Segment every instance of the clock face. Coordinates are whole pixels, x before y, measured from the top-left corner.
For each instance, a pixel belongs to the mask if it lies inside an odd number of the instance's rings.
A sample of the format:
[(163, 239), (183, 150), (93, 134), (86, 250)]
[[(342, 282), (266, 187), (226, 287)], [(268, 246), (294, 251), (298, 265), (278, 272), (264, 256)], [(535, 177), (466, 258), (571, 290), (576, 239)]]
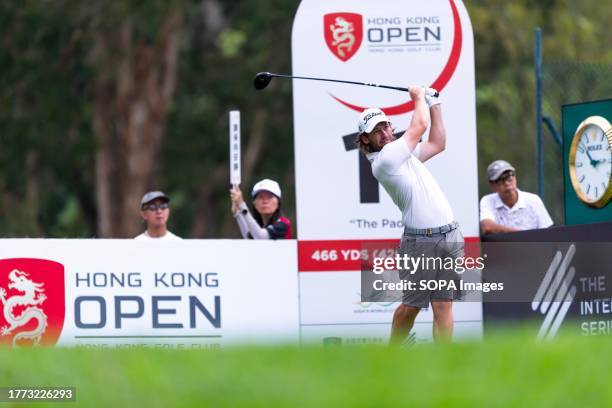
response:
[(579, 198), (585, 203), (598, 207), (604, 206), (609, 201), (612, 190), (611, 180), (612, 166), (612, 151), (611, 147), (612, 131), (608, 122), (603, 117), (591, 117), (583, 122), (579, 127), (574, 137), (570, 151), (570, 172), (573, 186)]

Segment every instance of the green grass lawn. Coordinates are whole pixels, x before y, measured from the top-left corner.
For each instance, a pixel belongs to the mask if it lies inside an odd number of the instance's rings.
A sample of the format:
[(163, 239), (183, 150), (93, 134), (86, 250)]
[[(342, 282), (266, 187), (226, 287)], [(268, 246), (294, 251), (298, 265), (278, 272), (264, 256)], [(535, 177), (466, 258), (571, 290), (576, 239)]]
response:
[[(169, 407), (175, 406), (322, 407), (438, 406), (447, 408), (457, 406), (536, 406), (538, 407), (612, 406), (611, 368), (612, 360), (612, 343), (609, 337), (588, 338), (563, 336), (551, 343), (536, 343), (531, 335), (503, 332), (483, 342), (466, 342), (438, 345), (417, 345), (409, 349), (347, 346), (339, 347), (306, 346), (230, 348), (204, 351), (100, 350), (56, 348), (36, 349), (0, 349), (0, 386), (74, 386), (77, 390), (77, 404), (67, 402), (68, 406), (103, 406), (117, 408), (126, 406)], [(58, 403), (38, 403), (34, 406), (58, 406)]]

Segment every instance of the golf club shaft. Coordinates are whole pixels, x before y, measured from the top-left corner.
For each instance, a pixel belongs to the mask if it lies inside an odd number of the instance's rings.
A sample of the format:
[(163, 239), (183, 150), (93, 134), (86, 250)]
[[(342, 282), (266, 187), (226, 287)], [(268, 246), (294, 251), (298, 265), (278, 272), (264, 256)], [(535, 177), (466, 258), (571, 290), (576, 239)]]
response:
[(287, 78), (292, 79), (298, 79), (313, 80), (330, 82), (334, 82), (350, 84), (377, 87), (381, 88), (397, 90), (399, 91), (408, 92), (408, 88), (391, 86), (385, 85), (381, 85), (373, 83), (367, 83), (351, 81), (321, 78), (309, 77), (294, 76), (278, 74), (274, 74), (270, 73), (270, 76), (275, 77)]

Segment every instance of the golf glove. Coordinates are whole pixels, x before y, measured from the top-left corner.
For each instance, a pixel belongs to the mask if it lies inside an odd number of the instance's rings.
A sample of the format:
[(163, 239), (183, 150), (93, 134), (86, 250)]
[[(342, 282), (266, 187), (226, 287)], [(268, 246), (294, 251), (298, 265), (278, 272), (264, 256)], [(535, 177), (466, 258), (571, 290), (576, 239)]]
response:
[(434, 95), (438, 92), (435, 89), (431, 88), (425, 88), (425, 99), (427, 104), (430, 108), (435, 105), (440, 104), (441, 102), (439, 94), (436, 96)]

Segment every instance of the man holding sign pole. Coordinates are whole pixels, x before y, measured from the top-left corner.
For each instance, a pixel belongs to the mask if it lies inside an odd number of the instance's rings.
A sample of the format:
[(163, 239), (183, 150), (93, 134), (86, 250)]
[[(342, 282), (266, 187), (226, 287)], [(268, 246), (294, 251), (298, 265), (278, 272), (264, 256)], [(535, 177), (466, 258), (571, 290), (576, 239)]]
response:
[[(371, 163), (373, 175), (385, 189), (400, 210), (405, 228), (399, 251), (401, 255), (417, 258), (423, 256), (445, 259), (449, 257), (456, 259), (464, 256), (464, 240), (449, 204), (437, 182), (423, 163), (445, 149), (446, 138), (439, 98), (434, 90), (412, 85), (409, 89), (410, 98), (414, 101), (414, 112), (409, 127), (402, 136), (394, 141), (392, 125), (384, 112), (376, 108), (367, 109), (361, 113), (358, 124), (359, 132), (356, 143)], [(457, 283), (458, 277), (454, 270), (445, 270), (437, 264), (433, 268), (420, 268), (416, 270), (400, 270), (400, 280), (415, 283), (415, 289), (404, 289), (401, 303), (394, 313), (390, 343), (397, 344), (406, 340), (417, 316), (422, 308), (428, 308), (431, 302), (433, 312), (433, 334), (435, 340), (451, 340), (453, 330), (452, 302), (460, 297), (461, 290), (452, 288), (453, 284), (433, 289), (421, 286), (423, 282), (427, 285), (428, 281), (441, 281)], [(419, 143), (431, 122), (431, 126), (428, 141)]]

